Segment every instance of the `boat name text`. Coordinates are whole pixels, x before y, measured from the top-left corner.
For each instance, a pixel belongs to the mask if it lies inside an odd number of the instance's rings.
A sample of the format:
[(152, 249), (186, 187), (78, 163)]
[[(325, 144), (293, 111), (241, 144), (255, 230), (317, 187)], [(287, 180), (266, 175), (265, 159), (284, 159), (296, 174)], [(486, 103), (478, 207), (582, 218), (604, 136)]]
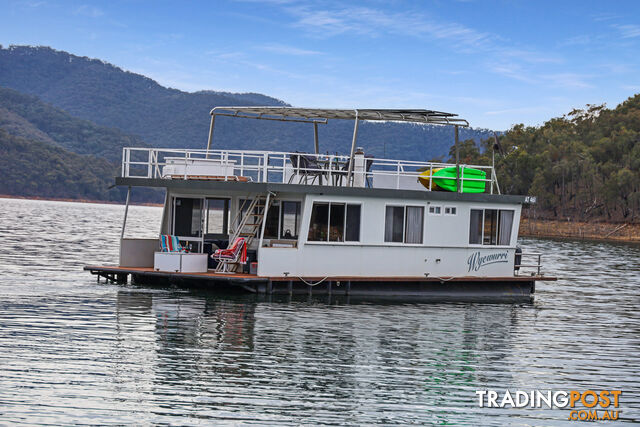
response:
[(469, 272), (473, 271), (477, 271), (484, 266), (490, 264), (508, 262), (508, 252), (501, 252), (483, 255), (478, 251), (469, 256), (467, 261), (468, 267)]

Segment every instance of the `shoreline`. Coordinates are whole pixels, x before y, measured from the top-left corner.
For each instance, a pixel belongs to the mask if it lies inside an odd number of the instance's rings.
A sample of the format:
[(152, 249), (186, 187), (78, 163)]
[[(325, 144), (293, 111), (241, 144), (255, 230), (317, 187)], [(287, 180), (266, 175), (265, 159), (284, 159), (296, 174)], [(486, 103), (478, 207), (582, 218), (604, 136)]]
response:
[[(62, 198), (58, 198), (35, 196), (24, 196), (12, 195), (0, 194), (0, 199), (34, 200), (45, 201), (54, 201), (65, 202), (82, 203), (99, 204), (120, 205), (124, 206), (124, 202), (109, 201), (101, 200), (84, 199)], [(140, 206), (144, 206), (163, 207), (163, 204), (155, 203), (150, 203), (130, 202), (130, 205)]]
[(640, 243), (640, 223), (634, 223), (587, 222), (577, 221), (572, 221), (549, 219), (532, 219), (522, 216), (520, 224), (519, 236), (524, 237), (549, 238), (560, 238), (582, 240), (590, 240), (616, 242)]

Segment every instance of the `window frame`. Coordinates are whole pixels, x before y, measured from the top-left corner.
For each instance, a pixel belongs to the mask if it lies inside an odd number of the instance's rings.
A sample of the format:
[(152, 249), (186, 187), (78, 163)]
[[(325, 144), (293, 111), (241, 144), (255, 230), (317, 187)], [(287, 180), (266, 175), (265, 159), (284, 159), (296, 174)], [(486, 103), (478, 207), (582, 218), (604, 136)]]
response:
[[(320, 244), (327, 244), (350, 245), (361, 243), (362, 239), (362, 202), (352, 203), (344, 201), (336, 201), (314, 200), (311, 205), (305, 243)], [(311, 220), (313, 217), (313, 211), (316, 204), (328, 205), (328, 207), (326, 240), (311, 240), (309, 235), (312, 225)], [(330, 240), (331, 217), (331, 204), (344, 205), (342, 240)], [(347, 221), (349, 206), (358, 206), (360, 211), (358, 218), (358, 240), (346, 240), (347, 234)]]
[[(443, 215), (448, 216), (457, 216), (457, 206), (444, 206)], [(449, 211), (451, 212), (447, 213), (447, 209), (451, 210)], [(453, 212), (450, 211), (453, 210)]]
[[(231, 199), (227, 197), (205, 197), (203, 205), (203, 236), (207, 239), (223, 239), (229, 237), (229, 227), (231, 219)], [(224, 202), (223, 213), (223, 228), (222, 233), (208, 233), (209, 229), (209, 200), (220, 200)]]
[[(506, 209), (502, 209), (498, 207), (471, 207), (469, 210), (468, 230), (469, 240), (471, 239), (471, 223), (472, 211), (482, 211), (480, 231), (480, 243), (472, 243), (469, 241), (468, 245), (474, 247), (500, 247), (502, 248), (511, 247), (511, 242), (513, 235), (513, 227), (516, 217), (516, 208)], [(485, 228), (485, 210), (496, 210), (496, 222), (495, 226), (496, 230), (496, 244), (484, 244), (485, 238), (484, 232)], [(499, 244), (501, 236), (500, 233), (500, 222), (501, 212), (505, 212), (509, 211), (513, 213), (511, 221), (511, 226), (509, 230), (509, 244)]]
[[(385, 204), (384, 211), (383, 243), (390, 245), (425, 245), (425, 228), (426, 212), (429, 210), (423, 205), (412, 205), (410, 204), (406, 205), (392, 203), (388, 204)], [(402, 220), (402, 241), (390, 241), (386, 240), (387, 218), (387, 207), (401, 208), (403, 209)], [(407, 242), (407, 215), (408, 209), (406, 208), (418, 208), (422, 210), (421, 232), (420, 230), (421, 238), (421, 242), (417, 243), (411, 243)]]
[[(264, 240), (281, 240), (298, 241), (300, 236), (300, 230), (302, 226), (302, 212), (303, 206), (302, 201), (298, 200), (284, 199), (286, 200), (274, 200), (263, 219), (266, 222), (269, 215), (269, 210), (277, 207), (277, 216), (278, 220), (277, 231), (277, 237), (266, 237), (266, 223), (265, 226), (265, 233)], [(282, 228), (283, 222), (283, 203), (294, 203), (299, 205), (296, 216), (296, 225), (298, 226), (297, 235), (292, 238), (285, 238)], [(238, 198), (237, 205), (238, 205), (237, 210), (242, 211), (243, 201), (247, 200), (248, 204), (246, 206), (248, 210), (252, 199)], [(246, 213), (243, 210), (238, 217), (238, 222), (235, 226), (238, 227)]]
[[(442, 206), (443, 205), (437, 205), (429, 204), (427, 210), (429, 215), (436, 216), (440, 216), (442, 215), (444, 210)], [(431, 210), (432, 208), (437, 209), (435, 208), (439, 209), (440, 212), (431, 212)]]

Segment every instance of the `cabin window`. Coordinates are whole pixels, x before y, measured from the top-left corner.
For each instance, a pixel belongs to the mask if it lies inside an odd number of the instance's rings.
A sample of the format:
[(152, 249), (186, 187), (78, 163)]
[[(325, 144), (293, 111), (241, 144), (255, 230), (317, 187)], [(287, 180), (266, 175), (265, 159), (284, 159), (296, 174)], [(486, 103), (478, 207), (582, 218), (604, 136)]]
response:
[(440, 215), (441, 213), (441, 206), (435, 206), (431, 205), (433, 206), (429, 206), (429, 214), (434, 215)]
[(298, 234), (300, 218), (301, 202), (283, 201), (281, 205), (281, 214), (280, 239), (298, 239)]
[(278, 235), (280, 215), (280, 204), (272, 204), (269, 208), (267, 214), (265, 222), (264, 239), (278, 239)]
[(345, 241), (351, 241), (356, 242), (360, 241), (360, 229), (361, 207), (360, 205), (348, 204), (346, 214), (346, 228)]
[(469, 244), (482, 244), (482, 230), (483, 214), (483, 210), (472, 209), (470, 215), (470, 225)]
[(483, 245), (497, 245), (497, 209), (484, 209), (483, 235)]
[(469, 244), (497, 245), (509, 245), (511, 238), (511, 233), (514, 215), (514, 210), (483, 209), (472, 209), (470, 215), (470, 223)]
[(209, 198), (206, 201), (207, 208), (206, 209), (206, 234), (223, 235), (228, 235), (229, 199)]
[(499, 210), (499, 219), (498, 242), (499, 245), (510, 245), (512, 226), (513, 225), (514, 211), (513, 210)]
[(313, 204), (308, 237), (308, 241), (321, 241), (338, 242), (359, 241), (360, 237), (360, 217), (361, 209), (360, 205), (329, 202), (317, 202)]
[(174, 199), (174, 213), (173, 234), (183, 237), (198, 237), (201, 235), (202, 219), (202, 199), (178, 197)]
[(457, 208), (455, 207), (447, 206), (449, 207), (445, 207), (444, 210), (445, 215), (456, 215), (457, 213)]
[[(298, 236), (301, 214), (301, 202), (297, 201), (275, 201), (268, 210), (265, 225), (264, 239), (289, 239), (296, 240)], [(239, 204), (241, 212), (239, 219), (239, 224), (247, 212), (251, 204), (252, 200), (240, 199)], [(248, 220), (249, 223), (256, 219), (255, 217)], [(256, 207), (256, 211), (260, 211), (261, 207)], [(250, 230), (249, 226), (244, 230)]]
[(409, 243), (414, 244), (421, 244), (423, 240), (424, 207), (410, 206), (387, 206), (385, 220), (385, 242)]

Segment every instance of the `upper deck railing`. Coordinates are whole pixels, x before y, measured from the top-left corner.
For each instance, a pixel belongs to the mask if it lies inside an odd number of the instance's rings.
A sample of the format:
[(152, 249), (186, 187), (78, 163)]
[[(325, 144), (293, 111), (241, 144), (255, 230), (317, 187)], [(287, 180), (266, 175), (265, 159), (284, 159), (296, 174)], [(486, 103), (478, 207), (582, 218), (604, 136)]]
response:
[[(418, 175), (427, 170), (432, 171), (456, 165), (449, 163), (411, 161), (373, 158), (357, 152), (354, 159), (352, 182), (348, 182), (349, 156), (321, 154), (251, 150), (214, 150), (135, 148), (125, 147), (123, 151), (121, 176), (127, 178), (191, 179), (209, 180), (341, 186), (402, 189), (431, 190), (418, 182)], [(499, 193), (495, 172), (492, 166), (460, 164), (460, 191), (464, 181), (486, 181), (486, 193)], [(486, 179), (464, 178), (464, 167), (486, 171)]]

